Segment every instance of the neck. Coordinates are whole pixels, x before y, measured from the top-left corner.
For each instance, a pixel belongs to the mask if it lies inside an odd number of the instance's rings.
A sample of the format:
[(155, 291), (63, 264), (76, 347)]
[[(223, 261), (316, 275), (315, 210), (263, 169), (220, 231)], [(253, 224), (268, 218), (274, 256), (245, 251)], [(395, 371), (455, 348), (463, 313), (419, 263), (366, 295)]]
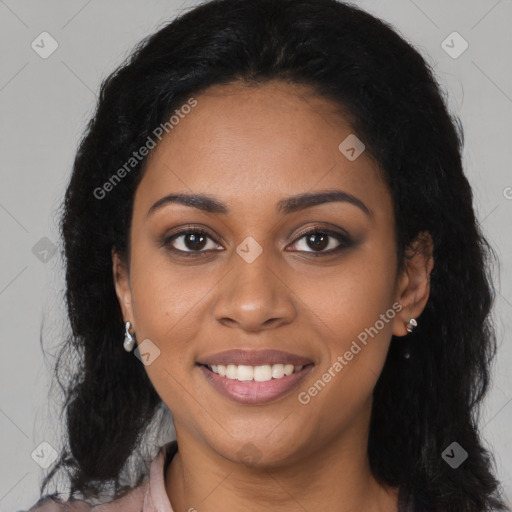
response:
[[(364, 510), (370, 512), (397, 512), (397, 489), (381, 486), (371, 474), (367, 453), (367, 431), (358, 423), (337, 437), (323, 444), (316, 444), (310, 450), (299, 455), (292, 462), (263, 467), (256, 466), (250, 467), (228, 459), (183, 429), (176, 428), (178, 451), (171, 462), (166, 475), (166, 490), (175, 511), (180, 510), (207, 512), (222, 510), (249, 510), (253, 512), (275, 509), (285, 512), (312, 510)], [(364, 424), (368, 425), (369, 418), (365, 418)]]

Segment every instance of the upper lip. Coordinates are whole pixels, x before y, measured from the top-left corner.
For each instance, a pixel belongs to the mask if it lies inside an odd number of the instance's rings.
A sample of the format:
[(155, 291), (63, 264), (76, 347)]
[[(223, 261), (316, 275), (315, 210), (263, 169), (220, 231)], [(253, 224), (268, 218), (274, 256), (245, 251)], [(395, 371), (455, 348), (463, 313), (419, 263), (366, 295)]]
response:
[(292, 364), (295, 366), (304, 366), (313, 362), (311, 359), (298, 355), (282, 351), (270, 349), (253, 351), (253, 350), (233, 349), (202, 357), (198, 360), (198, 364), (207, 365), (226, 365), (230, 364), (256, 366), (261, 365), (284, 364)]

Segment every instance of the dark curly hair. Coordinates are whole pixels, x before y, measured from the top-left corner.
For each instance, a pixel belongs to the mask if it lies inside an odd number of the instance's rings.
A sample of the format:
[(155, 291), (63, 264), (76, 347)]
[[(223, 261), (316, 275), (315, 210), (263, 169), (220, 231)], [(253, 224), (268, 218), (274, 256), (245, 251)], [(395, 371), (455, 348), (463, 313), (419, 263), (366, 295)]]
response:
[[(101, 200), (95, 193), (181, 104), (213, 85), (240, 82), (257, 85), (273, 80), (309, 86), (318, 94), (340, 106), (371, 156), (380, 164), (393, 198), (399, 263), (407, 257), (406, 248), (419, 232), (428, 231), (433, 239), (435, 265), (431, 274), (430, 295), (419, 326), (407, 339), (393, 338), (383, 370), (375, 388), (368, 447), (371, 470), (378, 481), (399, 488), (399, 511), (477, 512), (507, 509), (501, 497), (501, 487), (493, 474), (494, 461), (479, 439), (479, 407), (489, 385), (491, 363), (496, 351), (496, 340), (490, 316), (495, 294), (489, 265), (498, 259), (482, 233), (474, 214), (472, 192), (461, 163), (463, 135), (459, 120), (449, 113), (441, 90), (426, 60), (388, 24), (351, 5), (334, 0), (213, 0), (192, 8), (141, 42), (127, 60), (102, 83), (97, 108), (80, 143), (62, 208), (61, 227), (66, 268), (66, 299), (71, 331), (61, 348), (54, 372), (65, 395), (62, 408), (67, 434), (58, 460), (41, 484), (42, 493), (60, 469), (69, 477), (71, 497), (97, 498), (110, 485), (115, 499), (125, 494), (131, 486), (120, 483), (128, 461), (141, 446), (144, 434), (163, 406), (141, 363), (123, 351), (123, 319), (112, 279), (112, 248), (129, 261), (129, 234), (134, 194), (144, 172), (145, 157)], [(442, 458), (443, 451), (455, 440), (468, 452), (468, 460), (454, 470)], [(67, 379), (61, 379), (64, 353), (71, 351), (75, 365)], [(147, 460), (139, 459), (134, 484), (142, 482)]]

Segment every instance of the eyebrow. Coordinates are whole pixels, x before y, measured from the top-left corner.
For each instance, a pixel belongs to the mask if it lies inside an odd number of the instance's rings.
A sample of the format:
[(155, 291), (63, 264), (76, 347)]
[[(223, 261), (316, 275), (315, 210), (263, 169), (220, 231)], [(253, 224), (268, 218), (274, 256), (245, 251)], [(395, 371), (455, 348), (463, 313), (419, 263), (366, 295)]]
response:
[[(318, 205), (331, 202), (345, 202), (353, 205), (359, 208), (368, 216), (373, 219), (374, 217), (372, 210), (366, 206), (362, 200), (347, 192), (340, 190), (328, 190), (324, 191), (311, 193), (305, 193), (285, 198), (279, 201), (276, 206), (277, 213), (285, 214), (289, 214)], [(193, 193), (193, 194), (176, 193), (164, 196), (152, 205), (148, 211), (147, 216), (152, 214), (159, 209), (169, 204), (174, 203), (196, 208), (209, 213), (228, 215), (230, 211), (228, 207), (217, 199), (211, 196)]]

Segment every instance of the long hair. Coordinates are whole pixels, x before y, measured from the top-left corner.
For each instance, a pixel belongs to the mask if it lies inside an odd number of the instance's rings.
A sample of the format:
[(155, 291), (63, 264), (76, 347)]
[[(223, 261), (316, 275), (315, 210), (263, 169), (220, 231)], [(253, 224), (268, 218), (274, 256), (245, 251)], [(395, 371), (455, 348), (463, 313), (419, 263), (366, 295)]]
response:
[[(75, 351), (77, 364), (65, 385), (64, 411), (67, 435), (58, 459), (41, 485), (42, 492), (57, 472), (64, 469), (69, 479), (71, 496), (95, 497), (112, 484), (115, 499), (128, 491), (119, 478), (162, 403), (139, 361), (123, 351), (123, 321), (112, 278), (112, 247), (127, 259), (134, 192), (144, 172), (145, 157), (138, 162), (102, 198), (98, 191), (180, 106), (212, 85), (240, 82), (257, 85), (273, 80), (310, 86), (316, 93), (336, 103), (349, 119), (354, 132), (381, 167), (393, 198), (399, 262), (403, 264), (407, 246), (420, 231), (428, 231), (433, 238), (435, 266), (431, 274), (430, 295), (417, 329), (405, 339), (393, 337), (383, 370), (375, 388), (367, 454), (376, 480), (399, 488), (399, 510), (477, 512), (505, 509), (489, 452), (483, 447), (478, 430), (479, 406), (488, 388), (491, 363), (497, 347), (490, 315), (495, 295), (489, 267), (495, 255), (481, 231), (474, 212), (472, 192), (461, 163), (463, 135), (459, 120), (449, 113), (432, 70), (423, 57), (388, 24), (351, 5), (334, 0), (212, 0), (187, 11), (141, 42), (126, 61), (102, 83), (97, 108), (80, 143), (62, 208), (61, 230), (66, 268), (66, 303), (72, 333), (61, 349)], [(442, 454), (454, 441), (467, 452), (468, 457), (456, 470), (448, 464)], [(401, 357), (405, 344), (410, 358)], [(145, 468), (140, 460), (140, 483)]]

